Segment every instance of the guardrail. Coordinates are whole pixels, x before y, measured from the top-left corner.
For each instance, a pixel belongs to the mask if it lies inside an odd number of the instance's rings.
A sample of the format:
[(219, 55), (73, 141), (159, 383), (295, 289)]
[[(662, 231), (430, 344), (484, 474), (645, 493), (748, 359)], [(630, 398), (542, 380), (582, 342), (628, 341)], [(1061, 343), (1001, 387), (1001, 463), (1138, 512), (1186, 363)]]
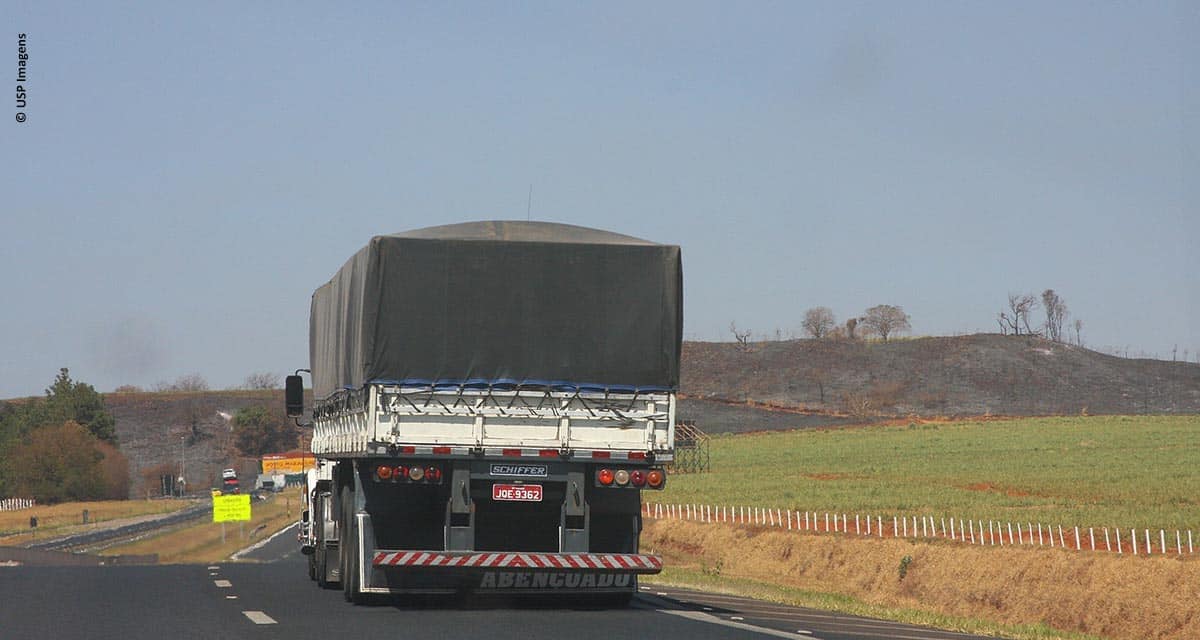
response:
[(1066, 550), (1108, 552), (1124, 555), (1182, 555), (1195, 553), (1192, 531), (1175, 530), (1173, 537), (1167, 530), (1159, 529), (1156, 536), (1150, 528), (1090, 527), (1052, 525), (1040, 523), (920, 516), (884, 516), (821, 512), (797, 511), (772, 508), (721, 505), (644, 503), (643, 515), (650, 518), (725, 524), (740, 524), (781, 528), (792, 531), (816, 533), (836, 533), (866, 537), (885, 537), (915, 539), (940, 539), (981, 546), (1049, 546)]

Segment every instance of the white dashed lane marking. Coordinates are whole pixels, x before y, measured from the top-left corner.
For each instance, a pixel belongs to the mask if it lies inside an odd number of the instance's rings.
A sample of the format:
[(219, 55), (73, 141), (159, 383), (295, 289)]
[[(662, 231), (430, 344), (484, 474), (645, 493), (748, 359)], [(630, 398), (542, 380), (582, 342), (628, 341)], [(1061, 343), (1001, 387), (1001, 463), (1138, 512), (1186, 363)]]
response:
[(216, 586), (222, 588), (231, 588), (232, 584), (229, 580), (223, 579), (213, 581)]
[[(704, 622), (759, 634), (782, 638), (797, 638), (796, 634), (763, 627), (756, 626), (730, 620), (724, 620), (703, 612), (675, 610), (657, 609), (661, 613), (672, 615), (699, 622)], [(808, 634), (809, 638), (815, 637)]]
[(276, 621), (262, 611), (243, 611), (242, 613), (250, 620), (258, 625), (272, 624), (276, 624)]

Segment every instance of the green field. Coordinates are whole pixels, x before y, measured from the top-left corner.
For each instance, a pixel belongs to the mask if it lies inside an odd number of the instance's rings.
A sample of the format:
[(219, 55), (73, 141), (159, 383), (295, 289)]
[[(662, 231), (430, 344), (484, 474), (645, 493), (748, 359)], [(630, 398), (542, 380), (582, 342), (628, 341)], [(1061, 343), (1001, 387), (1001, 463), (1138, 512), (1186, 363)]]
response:
[(1200, 416), (1099, 416), (954, 422), (718, 436), (711, 439), (711, 470), (705, 474), (671, 474), (666, 491), (644, 493), (649, 502), (763, 506), (785, 509), (870, 514), (887, 518), (894, 514), (1105, 527), (1200, 530)]

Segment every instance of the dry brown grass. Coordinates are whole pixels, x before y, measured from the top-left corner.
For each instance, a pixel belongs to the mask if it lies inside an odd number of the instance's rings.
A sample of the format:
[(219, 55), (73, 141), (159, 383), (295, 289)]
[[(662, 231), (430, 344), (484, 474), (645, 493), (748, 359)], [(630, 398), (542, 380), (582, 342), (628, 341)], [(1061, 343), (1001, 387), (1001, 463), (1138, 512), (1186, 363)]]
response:
[[(209, 520), (132, 543), (106, 549), (102, 555), (132, 555), (157, 554), (160, 563), (173, 564), (206, 563), (227, 561), (230, 555), (260, 539), (276, 532), (295, 521), (300, 507), (299, 497), (290, 492), (284, 492), (264, 502), (252, 501), (252, 520), (241, 523), (233, 522), (225, 523), (225, 543), (222, 543), (222, 525)], [(260, 526), (264, 527), (251, 539), (251, 533)]]
[[(117, 520), (132, 519), (155, 514), (170, 513), (192, 505), (191, 501), (173, 500), (116, 500), (112, 501), (71, 502), (48, 506), (37, 506), (30, 509), (0, 512), (0, 545), (14, 546), (30, 542), (35, 538), (29, 527), (30, 516), (38, 517), (37, 538), (65, 535), (72, 532), (86, 530), (95, 524)], [(82, 513), (86, 509), (89, 513), (89, 525), (82, 525)]]
[[(1042, 623), (1053, 628), (1113, 638), (1182, 640), (1200, 638), (1200, 561), (1160, 557), (1136, 557), (1071, 553), (1055, 549), (981, 548), (948, 544), (806, 535), (752, 527), (717, 526), (686, 522), (648, 521), (643, 538), (644, 548), (664, 555), (668, 565), (806, 590), (850, 596), (868, 604), (980, 620), (1015, 626)], [(904, 579), (899, 578), (901, 560), (911, 556)]]

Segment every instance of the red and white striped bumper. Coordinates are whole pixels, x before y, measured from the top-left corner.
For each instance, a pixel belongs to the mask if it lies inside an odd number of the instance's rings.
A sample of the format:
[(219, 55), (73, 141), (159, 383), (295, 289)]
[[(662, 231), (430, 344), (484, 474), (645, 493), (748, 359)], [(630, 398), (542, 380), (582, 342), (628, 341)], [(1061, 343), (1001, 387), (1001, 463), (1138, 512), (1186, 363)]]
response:
[(461, 569), (527, 569), (613, 571), (643, 574), (656, 574), (662, 570), (662, 560), (658, 556), (638, 554), (574, 553), (457, 552), (421, 551), (384, 551), (375, 551), (373, 559), (374, 566)]

